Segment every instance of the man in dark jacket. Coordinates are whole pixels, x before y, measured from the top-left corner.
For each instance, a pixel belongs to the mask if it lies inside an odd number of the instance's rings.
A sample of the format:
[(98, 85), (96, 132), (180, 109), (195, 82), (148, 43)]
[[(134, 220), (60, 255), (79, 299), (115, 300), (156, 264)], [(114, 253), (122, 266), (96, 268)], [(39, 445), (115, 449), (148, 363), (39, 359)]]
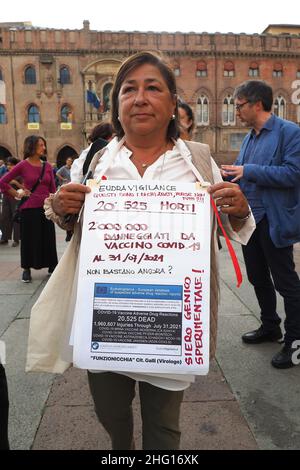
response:
[(281, 320), (276, 311), (276, 289), (284, 299), (286, 318), (284, 323), (285, 329), (284, 348), (274, 356), (271, 362), (275, 368), (289, 368), (298, 363), (295, 359), (300, 338), (300, 281), (293, 260), (293, 244), (300, 241), (300, 129), (296, 124), (279, 118), (271, 113), (273, 98), (272, 88), (263, 81), (253, 80), (241, 84), (235, 91), (236, 109), (239, 119), (252, 129), (243, 142), (240, 153), (234, 165), (222, 165), (223, 177), (230, 177), (232, 182), (238, 181), (251, 206), (257, 227), (247, 245), (242, 247), (249, 281), (254, 286), (255, 292), (261, 311), (261, 327), (242, 336), (244, 342), (250, 344), (279, 340), (282, 336), (280, 325)]

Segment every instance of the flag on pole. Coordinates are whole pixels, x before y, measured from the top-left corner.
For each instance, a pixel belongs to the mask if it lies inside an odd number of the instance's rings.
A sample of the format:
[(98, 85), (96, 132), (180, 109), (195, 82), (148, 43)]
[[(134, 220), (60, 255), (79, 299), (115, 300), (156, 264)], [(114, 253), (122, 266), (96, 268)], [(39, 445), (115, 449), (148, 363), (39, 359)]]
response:
[(2, 80), (0, 80), (0, 104), (4, 104), (5, 106), (6, 102), (6, 89), (5, 82)]
[(91, 104), (97, 109), (99, 109), (101, 105), (101, 103), (100, 99), (97, 95), (95, 91), (91, 90), (87, 90), (87, 102)]

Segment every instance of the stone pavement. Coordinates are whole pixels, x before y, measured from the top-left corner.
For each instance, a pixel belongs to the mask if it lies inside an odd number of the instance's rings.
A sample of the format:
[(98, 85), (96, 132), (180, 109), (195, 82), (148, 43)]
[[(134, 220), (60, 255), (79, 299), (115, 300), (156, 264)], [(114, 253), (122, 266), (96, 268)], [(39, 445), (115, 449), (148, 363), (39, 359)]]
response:
[[(219, 334), (217, 356), (207, 377), (199, 377), (186, 393), (181, 414), (182, 439), (181, 448), (198, 450), (205, 449), (300, 449), (300, 367), (284, 370), (276, 370), (270, 366), (271, 357), (281, 347), (275, 343), (254, 346), (244, 345), (240, 339), (242, 333), (258, 326), (259, 313), (253, 291), (246, 279), (240, 248), (235, 244), (245, 280), (240, 288), (236, 289), (233, 269), (225, 247), (220, 251), (221, 303), (219, 313)], [(6, 345), (6, 371), (8, 379), (10, 400), (10, 441), (12, 449), (110, 449), (109, 439), (97, 420), (88, 390), (85, 371), (71, 368), (63, 376), (41, 373), (25, 374), (24, 370), (30, 309), (47, 281), (47, 270), (33, 271), (33, 284), (23, 284), (20, 280), (19, 249), (0, 245), (0, 338)], [(138, 398), (134, 404), (136, 442), (137, 448), (141, 448), (141, 423), (139, 417)], [(59, 253), (65, 249), (64, 232), (58, 229), (57, 234)], [(300, 273), (300, 246), (295, 249), (298, 269)], [(283, 312), (282, 302), (279, 298), (279, 312)]]

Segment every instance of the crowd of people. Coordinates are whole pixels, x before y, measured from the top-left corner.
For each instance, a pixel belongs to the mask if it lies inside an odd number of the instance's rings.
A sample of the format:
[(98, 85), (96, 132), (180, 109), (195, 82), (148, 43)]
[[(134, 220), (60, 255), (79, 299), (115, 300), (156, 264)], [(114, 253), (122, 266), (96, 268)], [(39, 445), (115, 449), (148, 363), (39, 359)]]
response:
[[(300, 283), (293, 260), (293, 244), (300, 241), (300, 128), (292, 123), (274, 116), (271, 111), (273, 100), (272, 88), (261, 80), (250, 80), (236, 88), (235, 97), (237, 115), (251, 130), (244, 140), (236, 163), (218, 168), (211, 155), (209, 145), (193, 142), (195, 120), (192, 108), (177, 96), (175, 76), (168, 66), (157, 54), (142, 52), (129, 57), (121, 66), (116, 76), (112, 92), (111, 123), (97, 125), (90, 136), (90, 144), (75, 161), (68, 157), (64, 166), (56, 172), (60, 187), (56, 190), (53, 171), (50, 164), (40, 159), (46, 152), (46, 141), (40, 136), (30, 136), (25, 139), (23, 161), (9, 159), (7, 172), (0, 160), (0, 187), (5, 199), (3, 204), (6, 223), (0, 244), (7, 244), (12, 237), (14, 247), (21, 241), (22, 282), (31, 282), (31, 269), (47, 267), (51, 275), (57, 263), (54, 222), (64, 227), (66, 217), (79, 212), (89, 188), (81, 183), (93, 157), (100, 156), (92, 176), (96, 178), (104, 172), (107, 179), (161, 179), (167, 181), (195, 182), (200, 178), (211, 183), (209, 191), (217, 206), (229, 237), (241, 243), (249, 281), (253, 285), (261, 311), (261, 327), (245, 334), (241, 337), (245, 343), (254, 344), (281, 340), (280, 318), (276, 310), (276, 290), (284, 297), (286, 318), (284, 323), (285, 331), (283, 348), (271, 360), (273, 367), (285, 369), (295, 366), (291, 358), (296, 348), (295, 341), (300, 339)], [(134, 449), (132, 405), (137, 382), (139, 387), (143, 424), (143, 449), (178, 449), (180, 444), (179, 416), (184, 390), (193, 382), (193, 377), (130, 373), (113, 371), (99, 373), (88, 372), (88, 380), (98, 418), (111, 437), (113, 449)], [(218, 309), (217, 236), (216, 225), (212, 223), (211, 266), (211, 317), (216, 318)], [(20, 232), (11, 220), (18, 204), (20, 217)], [(214, 346), (216, 339), (216, 327), (210, 330), (210, 341)], [(44, 202), (47, 206), (48, 221), (43, 213)]]
[[(46, 141), (43, 137), (31, 135), (24, 140), (23, 158), (27, 163), (21, 162), (17, 157), (8, 157), (6, 161), (0, 159), (0, 193), (1, 197), (0, 216), (0, 245), (8, 245), (11, 239), (11, 247), (18, 247), (20, 243), (20, 230), (23, 234), (23, 243), (21, 243), (21, 265), (23, 269), (22, 282), (31, 282), (31, 268), (36, 269), (48, 267), (50, 275), (57, 264), (55, 237), (52, 225), (44, 220), (43, 202), (49, 194), (53, 193), (63, 185), (71, 182), (71, 168), (74, 160), (71, 156), (66, 158), (65, 164), (58, 169), (55, 163), (48, 162)], [(80, 159), (85, 159), (87, 163), (97, 151), (108, 143), (114, 135), (112, 125), (108, 122), (104, 122), (95, 126), (88, 139), (89, 145), (80, 155)], [(46, 171), (41, 180), (38, 187), (32, 191), (34, 174), (38, 177), (38, 168), (43, 169), (43, 161)], [(35, 222), (34, 239), (30, 238), (24, 227), (30, 227), (31, 222)], [(43, 225), (37, 224), (37, 218), (32, 219), (39, 211), (29, 211), (25, 209), (36, 209), (40, 207), (39, 222), (44, 221)], [(36, 152), (29, 156), (27, 147), (29, 142), (34, 142), (32, 152)], [(67, 231), (65, 240), (70, 241), (73, 231)], [(40, 250), (40, 243), (45, 244), (44, 248)], [(34, 247), (34, 253), (31, 253), (30, 247)], [(53, 175), (50, 179), (51, 167)], [(40, 147), (35, 150), (35, 146)]]

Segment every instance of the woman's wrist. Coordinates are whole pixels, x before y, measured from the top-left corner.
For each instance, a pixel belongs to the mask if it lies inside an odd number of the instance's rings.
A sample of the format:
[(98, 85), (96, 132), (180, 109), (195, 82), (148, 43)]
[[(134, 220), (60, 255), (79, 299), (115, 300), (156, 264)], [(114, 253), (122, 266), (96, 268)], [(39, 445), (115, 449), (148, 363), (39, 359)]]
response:
[(53, 193), (55, 194), (50, 194), (48, 198), (45, 199), (44, 204), (45, 217), (55, 223), (63, 229), (66, 230), (72, 230), (76, 221), (74, 217), (69, 217), (69, 215), (61, 215), (56, 212), (55, 205), (55, 197), (57, 193)]
[(55, 193), (51, 194), (50, 193), (51, 206), (53, 211), (58, 217), (63, 218), (65, 215), (65, 213), (61, 211), (60, 205), (58, 199), (58, 195), (60, 191), (61, 187), (59, 187)]

